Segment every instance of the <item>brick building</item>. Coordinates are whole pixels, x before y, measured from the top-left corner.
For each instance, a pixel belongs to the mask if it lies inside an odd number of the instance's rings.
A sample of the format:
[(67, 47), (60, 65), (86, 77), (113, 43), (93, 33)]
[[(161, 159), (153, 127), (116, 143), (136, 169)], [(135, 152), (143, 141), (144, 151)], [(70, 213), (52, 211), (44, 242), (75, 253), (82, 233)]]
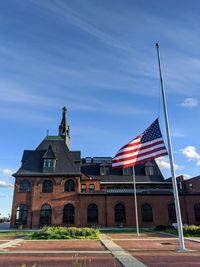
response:
[[(81, 158), (81, 151), (70, 151), (70, 144), (69, 127), (66, 116), (66, 108), (63, 108), (63, 113), (58, 136), (46, 136), (35, 150), (25, 150), (22, 157), (22, 164), (18, 171), (14, 174), (15, 183), (11, 222), (11, 227), (14, 228), (23, 225), (27, 228), (37, 228), (45, 225), (80, 226), (125, 227), (135, 227), (135, 212), (133, 191), (132, 172), (132, 168), (113, 170), (111, 167), (111, 157), (92, 157)], [(165, 181), (155, 161), (151, 161), (135, 166), (138, 205), (139, 227), (150, 227), (158, 225), (169, 225), (176, 221), (175, 210), (173, 201), (172, 186), (170, 179)], [(185, 181), (181, 175), (178, 180), (179, 192), (183, 223), (190, 224), (196, 224), (200, 223), (200, 179), (198, 177)]]

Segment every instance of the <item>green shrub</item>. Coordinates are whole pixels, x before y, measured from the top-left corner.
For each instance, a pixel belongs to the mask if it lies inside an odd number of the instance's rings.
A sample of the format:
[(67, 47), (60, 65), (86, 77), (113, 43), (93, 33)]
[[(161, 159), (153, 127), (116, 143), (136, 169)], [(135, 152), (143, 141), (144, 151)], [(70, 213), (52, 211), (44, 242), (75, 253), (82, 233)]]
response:
[(27, 239), (35, 240), (33, 239), (39, 239), (43, 240), (44, 239), (48, 240), (53, 239), (99, 239), (99, 231), (98, 229), (86, 228), (66, 227), (48, 227), (48, 228), (40, 230), (41, 231), (35, 232)]
[[(188, 226), (184, 226), (183, 229), (183, 233), (185, 237), (200, 237), (200, 226), (192, 225)], [(168, 233), (177, 235), (178, 233), (177, 229), (173, 229), (169, 228), (171, 229), (166, 229), (167, 234)]]

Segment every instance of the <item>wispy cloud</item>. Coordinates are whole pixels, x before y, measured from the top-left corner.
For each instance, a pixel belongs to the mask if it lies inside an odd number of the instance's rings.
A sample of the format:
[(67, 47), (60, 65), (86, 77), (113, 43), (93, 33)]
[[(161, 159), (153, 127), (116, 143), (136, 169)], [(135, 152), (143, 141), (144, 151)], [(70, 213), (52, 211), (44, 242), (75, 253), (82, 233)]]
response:
[(0, 181), (0, 187), (5, 187), (3, 188), (12, 187), (14, 186), (9, 182), (1, 180)]
[(56, 19), (61, 19), (65, 22), (71, 24), (86, 33), (96, 38), (100, 41), (114, 48), (117, 48), (125, 50), (125, 51), (130, 50), (130, 46), (127, 42), (120, 39), (115, 36), (112, 31), (106, 31), (102, 29), (93, 22), (93, 23), (85, 16), (79, 12), (78, 12), (74, 9), (70, 8), (65, 2), (58, 1), (54, 3), (52, 2), (46, 2), (42, 1), (44, 2), (34, 2), (34, 4), (38, 5), (48, 11), (55, 16)]
[(3, 80), (0, 80), (0, 92), (1, 90), (0, 99), (0, 103), (7, 103), (22, 104), (28, 106), (34, 106), (47, 107), (52, 108), (50, 107), (55, 107), (55, 102), (59, 100), (58, 99), (54, 99), (50, 97), (41, 95), (35, 93), (34, 94), (32, 90), (24, 89), (24, 86), (22, 86), (16, 82), (12, 82)]
[(193, 161), (198, 165), (200, 165), (200, 155), (197, 150), (196, 147), (192, 146), (188, 146), (182, 149), (181, 150), (182, 154), (189, 160), (187, 161)]
[(171, 130), (171, 134), (172, 136), (177, 138), (181, 138), (185, 137), (185, 132), (184, 134), (181, 130), (172, 128)]
[(185, 98), (183, 102), (181, 104), (182, 107), (189, 108), (193, 108), (198, 106), (198, 100), (194, 98)]
[(4, 168), (6, 169), (0, 169), (0, 171), (3, 175), (7, 176), (11, 176), (15, 171), (10, 169)]

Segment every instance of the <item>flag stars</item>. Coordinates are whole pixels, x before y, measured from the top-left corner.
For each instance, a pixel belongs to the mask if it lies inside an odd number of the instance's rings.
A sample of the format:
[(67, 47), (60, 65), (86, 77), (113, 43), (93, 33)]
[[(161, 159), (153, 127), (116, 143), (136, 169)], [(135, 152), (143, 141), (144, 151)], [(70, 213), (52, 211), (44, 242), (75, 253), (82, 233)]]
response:
[(142, 137), (141, 142), (143, 143), (151, 141), (155, 139), (160, 138), (162, 137), (161, 132), (159, 127), (159, 123), (157, 118), (150, 127), (145, 131), (144, 130), (144, 135)]

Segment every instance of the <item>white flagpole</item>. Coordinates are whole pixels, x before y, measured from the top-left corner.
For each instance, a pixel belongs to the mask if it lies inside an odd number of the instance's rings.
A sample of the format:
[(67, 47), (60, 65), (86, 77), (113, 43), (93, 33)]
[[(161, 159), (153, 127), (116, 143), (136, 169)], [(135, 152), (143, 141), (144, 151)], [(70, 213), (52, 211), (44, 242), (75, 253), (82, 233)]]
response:
[(139, 236), (139, 228), (138, 217), (137, 202), (136, 188), (135, 175), (135, 170), (133, 165), (132, 170), (132, 174), (134, 189), (134, 196), (135, 210), (136, 226), (137, 236)]
[(179, 242), (179, 251), (183, 252), (184, 251), (186, 250), (184, 242), (183, 230), (182, 223), (180, 207), (179, 200), (177, 185), (176, 176), (174, 165), (174, 161), (172, 148), (170, 132), (168, 116), (167, 110), (166, 99), (164, 88), (164, 84), (163, 82), (161, 65), (160, 60), (159, 45), (160, 44), (156, 43), (157, 53), (159, 69), (160, 78), (161, 86), (162, 96), (164, 111), (166, 128), (168, 144), (169, 155), (170, 161), (171, 172), (173, 188), (173, 192), (175, 205), (177, 221), (178, 230)]

